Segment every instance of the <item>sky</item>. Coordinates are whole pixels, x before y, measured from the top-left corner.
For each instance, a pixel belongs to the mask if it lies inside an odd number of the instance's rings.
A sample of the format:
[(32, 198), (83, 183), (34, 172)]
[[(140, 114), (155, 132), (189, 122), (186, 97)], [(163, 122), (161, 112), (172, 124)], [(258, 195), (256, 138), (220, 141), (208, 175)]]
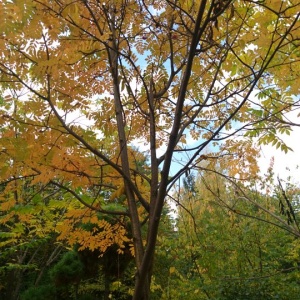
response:
[(274, 157), (274, 173), (275, 177), (279, 176), (281, 179), (285, 179), (289, 176), (292, 176), (294, 182), (300, 182), (300, 127), (294, 127), (292, 132), (290, 136), (285, 135), (280, 137), (285, 141), (287, 145), (293, 149), (293, 151), (290, 151), (286, 154), (275, 147), (270, 146), (272, 145), (262, 146), (261, 155), (259, 161), (259, 165), (262, 173), (265, 173), (269, 167), (271, 158)]

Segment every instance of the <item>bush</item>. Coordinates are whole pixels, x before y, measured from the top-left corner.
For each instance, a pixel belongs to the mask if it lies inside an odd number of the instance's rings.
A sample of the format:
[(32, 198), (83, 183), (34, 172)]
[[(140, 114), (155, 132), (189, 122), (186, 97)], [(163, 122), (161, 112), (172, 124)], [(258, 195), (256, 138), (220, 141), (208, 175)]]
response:
[(26, 290), (21, 296), (21, 300), (35, 300), (46, 299), (44, 300), (51, 299), (55, 299), (55, 292), (56, 294), (55, 287), (52, 285), (42, 285), (37, 287), (33, 286)]

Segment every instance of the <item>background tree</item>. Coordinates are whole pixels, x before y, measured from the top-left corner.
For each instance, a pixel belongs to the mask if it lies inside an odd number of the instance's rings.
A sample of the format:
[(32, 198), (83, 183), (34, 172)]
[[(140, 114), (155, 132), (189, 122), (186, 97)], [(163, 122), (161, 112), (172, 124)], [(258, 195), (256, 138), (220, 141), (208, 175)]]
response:
[[(5, 299), (18, 299), (19, 295), (23, 287), (27, 285), (29, 281), (34, 285), (38, 285), (44, 274), (46, 268), (56, 261), (62, 249), (62, 245), (56, 243), (57, 234), (55, 231), (55, 226), (61, 219), (64, 211), (61, 204), (60, 209), (51, 206), (52, 201), (54, 202), (63, 197), (63, 193), (58, 189), (50, 186), (30, 185), (30, 178), (26, 178), (17, 181), (17, 187), (13, 179), (5, 183), (7, 184), (1, 186), (1, 198), (0, 235), (1, 265), (0, 270), (2, 285), (0, 293)], [(68, 197), (63, 199), (67, 202), (62, 206), (67, 206), (68, 201)]]
[[(164, 251), (166, 256), (173, 259), (169, 260), (170, 271), (167, 284), (162, 285), (161, 299), (185, 298), (194, 299), (291, 299), (296, 298), (299, 291), (298, 283), (299, 277), (299, 238), (291, 235), (288, 228), (280, 228), (282, 223), (253, 204), (240, 198), (223, 178), (222, 182), (216, 175), (202, 173), (195, 177), (189, 177), (179, 195), (181, 199), (178, 216), (176, 237), (169, 242), (168, 251)], [(261, 193), (252, 189), (247, 194), (252, 197), (260, 204), (279, 216), (281, 215), (278, 198), (275, 188), (271, 194)], [(290, 199), (299, 197), (299, 190), (294, 187), (287, 188)], [(293, 207), (296, 213), (294, 223), (299, 221), (298, 203), (293, 202)], [(265, 177), (263, 181), (269, 181)], [(287, 218), (286, 214), (282, 217)]]
[[(0, 233), (1, 264), (0, 271), (1, 283), (0, 296), (10, 300), (20, 299), (38, 299), (43, 295), (48, 298), (71, 299), (76, 298), (76, 293), (82, 297), (82, 293), (88, 291), (90, 295), (101, 295), (106, 299), (116, 289), (113, 284), (117, 281), (124, 285), (123, 291), (117, 290), (120, 300), (123, 293), (128, 297), (128, 291), (133, 285), (126, 286), (124, 272), (132, 260), (132, 243), (130, 237), (130, 224), (120, 216), (104, 215), (88, 208), (72, 197), (72, 194), (50, 184), (44, 186), (31, 184), (32, 178), (28, 178), (18, 181), (18, 189), (12, 193), (8, 188), (9, 183), (2, 189), (1, 200)], [(108, 200), (107, 206), (122, 208), (121, 200), (114, 197), (114, 201)], [(93, 192), (86, 192), (84, 199), (90, 204), (93, 200)], [(17, 198), (17, 203), (11, 200)], [(93, 285), (98, 285), (97, 290)]]
[[(100, 194), (103, 189), (125, 191), (127, 210), (103, 209), (103, 201), (96, 197), (93, 205), (86, 203), (90, 208), (106, 214), (122, 215), (130, 220), (137, 272), (134, 299), (148, 299), (154, 254), (160, 219), (167, 193), (179, 178), (201, 160), (206, 160), (203, 150), (209, 145), (216, 147), (210, 158), (220, 162), (235, 157), (232, 177), (245, 167), (245, 141), (237, 136), (255, 136), (263, 143), (272, 143), (284, 151), (289, 149), (278, 137), (278, 133), (290, 132), (293, 123), (286, 122), (286, 113), (297, 107), (297, 100), (291, 96), (298, 94), (299, 82), (299, 1), (204, 0), (200, 1), (99, 1), (95, 0), (61, 1), (27, 0), (22, 2), (1, 1), (0, 77), (2, 92), (1, 125), (9, 130), (2, 133), (1, 163), (7, 167), (2, 172), (3, 181), (13, 177), (15, 182), (26, 175), (34, 177), (33, 183), (52, 183), (84, 202), (78, 188), (84, 191), (96, 187)], [(149, 155), (149, 171), (141, 170), (130, 150), (137, 143), (144, 143)], [(178, 160), (181, 165), (170, 175), (174, 160)], [(146, 242), (142, 236), (142, 224), (147, 228)], [(145, 192), (140, 185), (141, 181), (147, 182), (149, 188)]]

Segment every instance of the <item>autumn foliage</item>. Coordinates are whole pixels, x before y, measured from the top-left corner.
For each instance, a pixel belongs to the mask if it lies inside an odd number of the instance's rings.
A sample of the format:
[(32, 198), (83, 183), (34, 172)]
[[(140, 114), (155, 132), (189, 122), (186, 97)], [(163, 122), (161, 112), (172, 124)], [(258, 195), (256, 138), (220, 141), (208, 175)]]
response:
[[(55, 231), (59, 240), (67, 241), (69, 246), (79, 243), (81, 248), (98, 249), (103, 252), (115, 244), (121, 253), (126, 244), (134, 254), (137, 271), (134, 299), (148, 299), (154, 253), (160, 220), (167, 195), (178, 179), (195, 169), (219, 170), (224, 167), (230, 180), (245, 180), (257, 176), (259, 169), (256, 159), (259, 154), (253, 143), (253, 139), (260, 144), (272, 144), (286, 153), (290, 149), (278, 135), (289, 134), (294, 124), (286, 115), (297, 108), (300, 79), (299, 72), (300, 4), (298, 0), (287, 1), (217, 0), (188, 1), (84, 0), (68, 1), (42, 0), (9, 1), (1, 0), (0, 5), (0, 73), (1, 93), (0, 97), (1, 153), (0, 157), (1, 181), (1, 226), (11, 233), (11, 221), (22, 224), (11, 242), (15, 242), (22, 227), (35, 228), (35, 235), (44, 230)], [(93, 224), (88, 234), (80, 224)], [(50, 196), (53, 191), (61, 194), (56, 199)], [(43, 220), (44, 209), (49, 215), (49, 219)], [(36, 189), (36, 193), (28, 193), (28, 189)], [(36, 220), (39, 214), (41, 223)]]

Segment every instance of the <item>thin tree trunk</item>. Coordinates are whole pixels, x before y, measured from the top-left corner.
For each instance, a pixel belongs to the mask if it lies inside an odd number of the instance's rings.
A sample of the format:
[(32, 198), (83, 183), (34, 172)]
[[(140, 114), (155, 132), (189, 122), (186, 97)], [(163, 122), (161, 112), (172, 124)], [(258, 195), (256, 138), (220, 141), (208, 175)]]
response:
[[(116, 39), (114, 30), (112, 30), (112, 41), (109, 49), (108, 50), (109, 58), (110, 60), (111, 72), (113, 79), (113, 86), (114, 96), (115, 110), (118, 132), (120, 149), (120, 153), (122, 168), (124, 175), (124, 183), (130, 215), (132, 233), (135, 252), (135, 256), (137, 271), (136, 281), (139, 281), (140, 265), (141, 267), (144, 255), (144, 251), (142, 238), (141, 229), (135, 197), (129, 182), (131, 179), (129, 160), (127, 148), (128, 147), (126, 138), (125, 127), (125, 122), (124, 118), (120, 92), (119, 88), (118, 63), (118, 56), (117, 47), (115, 43)], [(140, 298), (140, 300), (144, 299), (147, 300), (150, 289), (149, 284), (145, 284), (143, 289), (144, 289), (143, 293), (145, 298)], [(111, 24), (113, 29), (114, 20), (113, 15), (114, 14), (114, 9), (112, 9), (112, 17)]]

